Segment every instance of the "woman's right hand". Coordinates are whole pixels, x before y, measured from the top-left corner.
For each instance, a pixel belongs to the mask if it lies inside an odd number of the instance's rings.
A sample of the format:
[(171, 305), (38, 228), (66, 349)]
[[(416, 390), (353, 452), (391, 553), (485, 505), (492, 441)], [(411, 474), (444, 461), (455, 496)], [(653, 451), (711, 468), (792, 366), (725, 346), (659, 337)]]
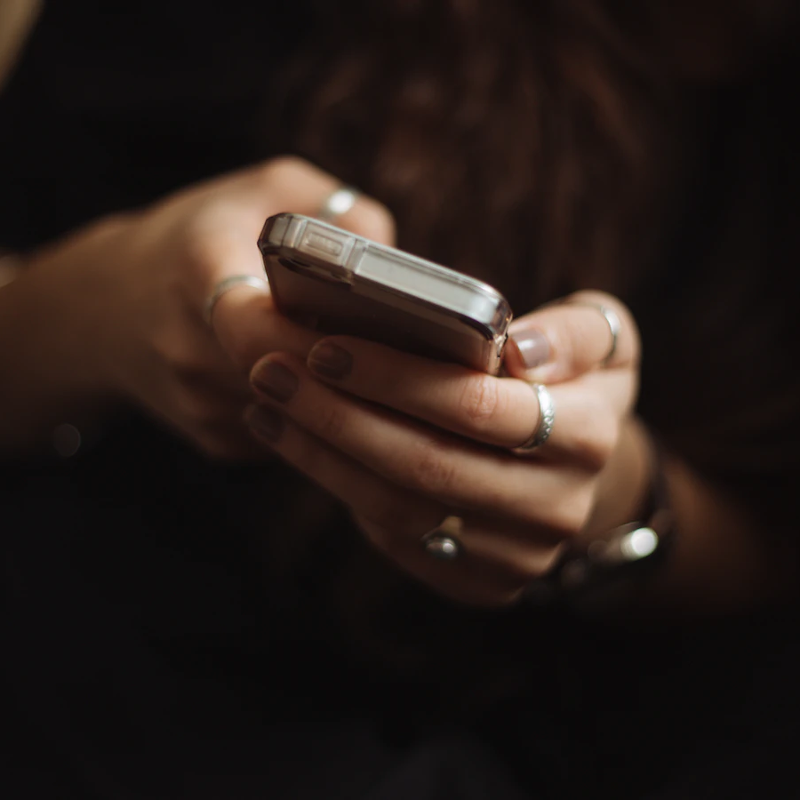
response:
[[(211, 326), (205, 319), (204, 308), (215, 287), (227, 277), (244, 274), (265, 278), (257, 240), (266, 218), (283, 210), (313, 215), (341, 182), (299, 158), (285, 157), (192, 187), (145, 210), (105, 219), (36, 254), (22, 279), (50, 313), (59, 315), (58, 357), (84, 389), (86, 406), (100, 397), (133, 402), (169, 424), (212, 457), (243, 458), (258, 452), (242, 423), (242, 411), (252, 399), (247, 374), (256, 360), (268, 352), (281, 349), (304, 357), (319, 336), (277, 314), (268, 293), (241, 284), (225, 293), (215, 305)], [(361, 195), (352, 209), (337, 220), (337, 224), (376, 240), (391, 244), (394, 235), (392, 218), (382, 205)]]

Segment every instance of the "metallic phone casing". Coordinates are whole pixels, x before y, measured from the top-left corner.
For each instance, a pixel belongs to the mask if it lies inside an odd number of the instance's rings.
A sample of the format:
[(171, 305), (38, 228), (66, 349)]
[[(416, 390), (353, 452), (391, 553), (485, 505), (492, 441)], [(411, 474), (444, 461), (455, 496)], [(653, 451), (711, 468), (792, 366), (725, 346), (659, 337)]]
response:
[(389, 247), (384, 246), (307, 216), (284, 213), (268, 218), (258, 242), (276, 306), (286, 316), (314, 322), (315, 328), (326, 333), (356, 335), (412, 353), (455, 363), (492, 374), (499, 372), (512, 313), (507, 301), (491, 286), (452, 270)]

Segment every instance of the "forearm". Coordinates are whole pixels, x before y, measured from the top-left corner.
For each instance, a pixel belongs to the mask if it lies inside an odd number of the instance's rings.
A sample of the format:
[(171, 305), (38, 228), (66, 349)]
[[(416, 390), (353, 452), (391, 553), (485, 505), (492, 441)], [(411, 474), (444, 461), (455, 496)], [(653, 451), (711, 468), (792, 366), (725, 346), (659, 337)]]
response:
[[(763, 530), (754, 515), (734, 498), (698, 475), (688, 464), (667, 451), (660, 461), (674, 523), (667, 556), (653, 574), (638, 582), (630, 599), (649, 612), (658, 607), (666, 613), (701, 615), (720, 613), (750, 607), (789, 596), (796, 591), (797, 555), (795, 544), (788, 537)], [(617, 526), (641, 517), (652, 481), (650, 451), (652, 445), (646, 429), (633, 419), (625, 428), (618, 448), (603, 478), (594, 515), (587, 529), (587, 538), (594, 538)]]
[(50, 445), (54, 429), (62, 423), (91, 424), (109, 404), (87, 358), (81, 358), (81, 344), (87, 332), (80, 329), (79, 315), (69, 313), (69, 293), (55, 270), (30, 268), (21, 271), (16, 279), (0, 287), (0, 457), (36, 452)]
[(9, 284), (19, 275), (21, 268), (21, 261), (17, 255), (0, 248), (0, 289)]

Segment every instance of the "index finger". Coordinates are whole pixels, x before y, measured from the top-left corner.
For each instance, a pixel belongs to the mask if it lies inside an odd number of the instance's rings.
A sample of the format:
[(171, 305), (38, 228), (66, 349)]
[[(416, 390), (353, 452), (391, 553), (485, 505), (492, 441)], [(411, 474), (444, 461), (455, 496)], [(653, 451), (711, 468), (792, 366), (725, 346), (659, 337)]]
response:
[(512, 324), (504, 362), (505, 369), (510, 376), (545, 384), (565, 382), (598, 368), (630, 368), (639, 363), (640, 345), (638, 330), (628, 309), (616, 298), (602, 292), (579, 292), (518, 319)]

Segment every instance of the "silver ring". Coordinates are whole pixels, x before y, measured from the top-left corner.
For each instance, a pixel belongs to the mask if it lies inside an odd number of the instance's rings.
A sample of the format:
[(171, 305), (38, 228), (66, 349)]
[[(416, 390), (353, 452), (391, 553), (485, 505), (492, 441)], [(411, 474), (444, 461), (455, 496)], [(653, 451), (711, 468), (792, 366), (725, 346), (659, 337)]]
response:
[(357, 189), (347, 186), (342, 186), (337, 189), (327, 196), (320, 206), (316, 215), (318, 219), (328, 222), (332, 222), (352, 209), (356, 202), (360, 193)]
[(454, 515), (448, 515), (441, 524), (423, 536), (421, 542), (427, 553), (438, 560), (447, 561), (453, 561), (460, 556), (463, 548), (458, 536), (463, 528), (463, 519)]
[(215, 286), (213, 291), (207, 300), (204, 307), (204, 318), (210, 326), (213, 312), (215, 306), (222, 296), (235, 287), (242, 285), (262, 290), (264, 292), (269, 292), (269, 283), (264, 279), (259, 277), (248, 275), (234, 275), (226, 278), (221, 281)]
[(555, 416), (555, 404), (547, 387), (539, 383), (531, 383), (531, 388), (536, 392), (540, 410), (538, 424), (528, 440), (513, 449), (513, 451), (525, 454), (543, 445), (551, 435), (554, 426)]
[(611, 361), (617, 350), (619, 336), (621, 329), (621, 322), (619, 316), (610, 308), (601, 304), (588, 301), (579, 300), (577, 301), (569, 301), (568, 304), (573, 305), (580, 305), (596, 309), (603, 315), (608, 325), (611, 336), (611, 344), (607, 353), (600, 361), (600, 366), (605, 366)]

